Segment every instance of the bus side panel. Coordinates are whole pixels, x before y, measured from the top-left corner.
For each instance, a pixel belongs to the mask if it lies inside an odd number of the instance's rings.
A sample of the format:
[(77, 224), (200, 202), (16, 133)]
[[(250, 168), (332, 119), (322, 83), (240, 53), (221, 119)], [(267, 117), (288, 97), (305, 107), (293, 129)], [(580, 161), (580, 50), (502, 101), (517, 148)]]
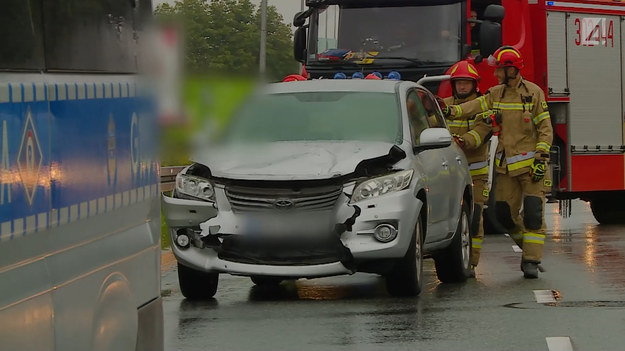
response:
[(50, 271), (52, 283), (57, 287), (53, 295), (55, 314), (55, 337), (57, 350), (69, 349), (78, 344), (92, 350), (107, 349), (133, 349), (137, 342), (138, 320), (138, 308), (158, 298), (160, 291), (160, 265), (158, 183), (155, 143), (155, 117), (145, 99), (139, 95), (137, 84), (122, 77), (75, 81), (71, 77), (59, 76), (54, 80), (55, 91), (65, 89), (66, 96), (59, 95), (49, 104), (52, 123), (52, 158), (59, 176), (52, 186), (52, 206), (59, 209), (59, 222), (68, 224), (61, 230), (55, 231), (49, 244), (55, 253), (46, 258)]
[[(149, 100), (140, 95), (136, 86), (129, 76), (81, 76), (82, 82), (69, 75), (5, 75), (0, 76), (0, 181), (0, 287), (0, 337), (3, 350), (132, 349), (150, 339), (149, 349), (162, 349), (162, 320), (160, 294), (160, 204), (158, 196), (158, 166), (156, 155), (156, 121)], [(11, 84), (20, 81), (32, 81), (37, 84)], [(157, 318), (145, 319), (146, 314)], [(137, 335), (147, 332), (155, 335)]]
[(0, 296), (0, 337), (2, 350), (51, 350), (54, 344), (53, 311), (49, 274), (43, 256), (47, 249), (42, 236), (47, 228), (50, 209), (50, 167), (48, 150), (49, 138), (49, 125), (43, 80), (25, 85), (10, 81), (7, 74), (0, 74)]

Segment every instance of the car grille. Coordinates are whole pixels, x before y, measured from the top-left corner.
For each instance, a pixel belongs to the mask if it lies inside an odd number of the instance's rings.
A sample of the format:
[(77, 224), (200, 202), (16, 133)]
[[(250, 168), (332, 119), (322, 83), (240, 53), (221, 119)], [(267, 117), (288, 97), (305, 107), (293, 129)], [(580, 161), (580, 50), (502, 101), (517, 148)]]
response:
[(317, 211), (332, 209), (341, 193), (343, 188), (337, 186), (308, 188), (299, 190), (272, 188), (256, 188), (231, 186), (226, 188), (226, 195), (234, 212), (258, 212), (282, 210)]
[(219, 250), (218, 257), (223, 260), (248, 264), (292, 266), (326, 264), (336, 262), (343, 262), (344, 264), (353, 260), (351, 252), (341, 242), (338, 236), (332, 235), (324, 238), (308, 239), (303, 238), (289, 239), (278, 239), (252, 240), (235, 235), (223, 238), (223, 242)]

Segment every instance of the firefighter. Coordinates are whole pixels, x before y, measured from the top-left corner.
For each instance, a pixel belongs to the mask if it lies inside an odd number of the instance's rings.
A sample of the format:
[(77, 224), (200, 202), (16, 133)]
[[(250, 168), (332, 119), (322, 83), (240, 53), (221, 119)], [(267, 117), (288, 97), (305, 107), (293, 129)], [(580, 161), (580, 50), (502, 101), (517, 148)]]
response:
[[(488, 182), (488, 145), (487, 141), (492, 131), (491, 123), (485, 123), (484, 117), (490, 117), (489, 110), (487, 112), (469, 116), (468, 118), (456, 119), (448, 119), (447, 124), (455, 140), (463, 150), (468, 161), (473, 184), (474, 207), (471, 232), (472, 237), (470, 262), (471, 266), (470, 276), (475, 277), (475, 268), (478, 264), (484, 235), (482, 212), (484, 205), (487, 201), (489, 195)], [(445, 105), (456, 105), (476, 99), (480, 96), (478, 85), (480, 78), (475, 67), (466, 61), (460, 61), (451, 67), (450, 71), (453, 96), (444, 99)]]
[(538, 270), (542, 257), (546, 230), (544, 218), (545, 190), (552, 185), (550, 179), (545, 177), (553, 135), (550, 117), (543, 91), (536, 85), (524, 79), (520, 74), (523, 64), (522, 55), (513, 47), (505, 46), (498, 49), (488, 60), (489, 65), (496, 67), (495, 74), (500, 84), (490, 89), (488, 93), (470, 102), (446, 107), (444, 113), (455, 119), (492, 109), (501, 128), (496, 159), (497, 183), (496, 190), (497, 216), (519, 247), (523, 250), (521, 266), (525, 279), (538, 278)]

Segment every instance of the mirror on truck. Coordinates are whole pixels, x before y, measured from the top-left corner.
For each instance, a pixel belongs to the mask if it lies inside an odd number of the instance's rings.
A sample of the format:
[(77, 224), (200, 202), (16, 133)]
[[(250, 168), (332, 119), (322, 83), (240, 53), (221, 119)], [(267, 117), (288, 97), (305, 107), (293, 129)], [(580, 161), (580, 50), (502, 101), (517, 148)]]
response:
[(306, 56), (306, 28), (300, 27), (294, 32), (294, 57), (296, 61), (301, 62), (305, 62)]
[(293, 26), (297, 27), (301, 27), (305, 24), (306, 18), (304, 15), (306, 13), (303, 11), (295, 14), (293, 21)]
[(505, 12), (504, 8), (499, 5), (489, 5), (485, 10), (483, 15), (484, 19), (481, 21), (479, 38), (480, 54), (483, 57), (487, 57), (495, 52), (498, 48), (502, 46), (502, 31), (501, 22), (504, 18)]

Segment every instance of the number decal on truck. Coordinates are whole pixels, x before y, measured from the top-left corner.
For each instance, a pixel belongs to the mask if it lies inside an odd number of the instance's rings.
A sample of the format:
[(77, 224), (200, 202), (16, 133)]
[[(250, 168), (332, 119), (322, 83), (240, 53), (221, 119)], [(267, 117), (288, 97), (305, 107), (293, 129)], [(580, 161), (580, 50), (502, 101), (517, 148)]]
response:
[(574, 23), (576, 33), (575, 42), (576, 46), (585, 46), (592, 47), (597, 46), (614, 47), (614, 27), (613, 20), (609, 20), (605, 18), (593, 17), (585, 17), (583, 18), (575, 18)]

